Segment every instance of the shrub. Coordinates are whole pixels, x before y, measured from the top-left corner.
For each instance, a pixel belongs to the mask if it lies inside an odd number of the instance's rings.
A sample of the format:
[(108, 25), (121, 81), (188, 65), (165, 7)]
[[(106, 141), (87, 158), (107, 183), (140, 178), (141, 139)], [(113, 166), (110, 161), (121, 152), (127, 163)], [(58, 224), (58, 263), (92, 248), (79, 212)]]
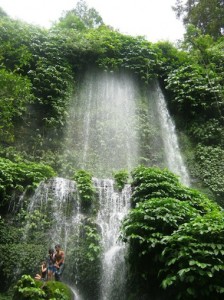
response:
[(93, 201), (94, 196), (95, 192), (95, 189), (92, 182), (92, 177), (91, 173), (88, 172), (83, 170), (78, 170), (74, 175), (74, 177), (73, 177), (77, 184), (78, 190), (80, 196), (81, 202), (81, 206), (83, 210), (83, 211), (87, 211), (90, 207)]
[(129, 175), (127, 170), (119, 170), (121, 171), (114, 172), (113, 175), (115, 180), (115, 184), (119, 191), (120, 191), (125, 187), (123, 186), (127, 183)]

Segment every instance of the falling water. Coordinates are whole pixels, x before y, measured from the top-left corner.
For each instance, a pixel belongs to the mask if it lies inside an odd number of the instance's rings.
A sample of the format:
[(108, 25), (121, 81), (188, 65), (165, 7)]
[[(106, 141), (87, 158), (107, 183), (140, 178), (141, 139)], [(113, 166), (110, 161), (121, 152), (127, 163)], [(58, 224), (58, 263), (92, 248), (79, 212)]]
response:
[[(154, 165), (165, 166), (178, 175), (183, 183), (189, 185), (189, 177), (180, 152), (174, 124), (167, 109), (164, 97), (158, 85), (152, 84), (149, 94), (142, 89), (134, 78), (124, 73), (115, 74), (111, 73), (89, 72), (85, 76), (71, 107), (65, 143), (66, 158), (73, 168), (81, 168), (91, 171), (95, 176), (104, 178), (111, 175), (114, 170), (126, 169), (130, 171), (140, 163), (144, 162), (148, 166)], [(99, 226), (102, 239), (103, 250), (100, 300), (125, 300), (125, 283), (126, 273), (124, 257), (126, 249), (123, 243), (118, 239), (121, 222), (129, 210), (131, 190), (129, 185), (126, 185), (122, 192), (115, 192), (114, 183), (111, 179), (93, 179), (98, 196), (99, 208), (95, 222)], [(41, 183), (29, 205), (29, 212), (38, 209), (50, 213), (53, 221), (53, 226), (49, 234), (49, 244), (61, 243), (64, 249), (72, 250), (74, 244), (70, 243), (71, 237), (79, 244), (79, 225), (85, 218), (80, 211), (80, 203), (75, 182), (61, 178), (54, 178), (45, 183)], [(76, 300), (81, 299), (76, 292)], [(78, 274), (78, 268), (72, 270)], [(72, 255), (77, 256), (75, 251)]]
[(125, 169), (130, 170), (137, 164), (139, 155), (138, 143), (135, 122), (136, 124), (136, 100), (138, 92), (138, 87), (133, 77), (124, 73), (117, 73), (119, 74), (97, 72), (89, 71), (85, 76), (76, 96), (73, 100), (70, 111), (70, 117), (68, 123), (67, 136), (65, 144), (65, 148), (72, 152), (72, 158), (76, 157), (76, 167), (92, 171), (93, 175), (99, 177), (111, 175), (111, 170), (116, 170)]
[(131, 190), (129, 185), (125, 186), (122, 192), (114, 192), (114, 181), (109, 179), (101, 180), (95, 179), (94, 181), (99, 195), (100, 209), (97, 218), (97, 222), (101, 228), (103, 249), (102, 268), (101, 295), (101, 300), (120, 300), (125, 299), (125, 283), (126, 273), (124, 257), (125, 251), (126, 249), (124, 244), (118, 239), (119, 235), (121, 222), (129, 210)]
[(91, 171), (93, 176), (103, 178), (111, 176), (112, 172), (122, 169), (130, 171), (139, 164), (144, 164), (150, 166), (166, 167), (179, 176), (182, 183), (189, 185), (189, 176), (185, 165), (181, 155), (174, 123), (169, 114), (163, 94), (157, 82), (152, 82), (148, 90), (137, 81), (136, 78), (125, 72), (113, 73), (105, 73), (101, 71), (89, 70), (85, 75), (71, 104), (65, 143), (65, 149), (66, 155), (70, 152), (70, 157), (65, 156), (67, 160), (72, 160), (74, 168), (80, 168)]
[[(95, 221), (98, 226), (102, 239), (101, 242), (103, 248), (102, 261), (101, 288), (100, 286), (100, 300), (120, 300), (125, 299), (125, 272), (126, 272), (124, 259), (126, 250), (125, 246), (119, 239), (121, 221), (127, 213), (130, 205), (130, 200), (131, 190), (130, 185), (125, 185), (124, 189), (120, 192), (114, 191), (114, 181), (110, 179), (102, 179), (93, 178), (93, 183), (95, 187), (99, 206), (98, 214)], [(75, 181), (57, 177), (44, 182), (41, 182), (34, 195), (29, 202), (28, 211), (31, 216), (35, 211), (39, 211), (43, 214), (47, 216), (48, 221), (52, 223), (47, 233), (48, 239), (46, 247), (51, 247), (60, 242), (65, 253), (66, 261), (71, 263), (71, 260), (75, 261), (77, 259), (73, 255), (73, 251), (79, 243), (80, 232), (80, 224), (86, 222), (86, 216), (81, 213), (79, 194)], [(76, 285), (79, 281), (79, 266), (73, 263), (74, 269), (67, 265), (64, 278), (69, 284), (76, 300), (82, 300)], [(78, 273), (71, 277), (76, 278), (71, 287), (71, 282), (67, 276), (68, 272), (73, 272)], [(28, 221), (25, 230), (24, 239), (28, 238), (30, 225)]]
[[(58, 243), (62, 245), (64, 250), (66, 251), (67, 244), (68, 238), (72, 230), (77, 227), (77, 224), (79, 224), (81, 216), (80, 211), (80, 206), (76, 188), (75, 182), (67, 179), (57, 177), (53, 178), (47, 182), (41, 182), (30, 202), (28, 207), (28, 211), (32, 212), (38, 209), (40, 211), (48, 216), (52, 221), (53, 225), (49, 233), (49, 246), (54, 245)], [(29, 227), (29, 224), (26, 225)]]
[(168, 169), (180, 177), (180, 181), (184, 184), (188, 186), (190, 185), (190, 180), (187, 169), (183, 160), (179, 146), (178, 140), (176, 132), (175, 125), (169, 113), (165, 99), (160, 87), (156, 83), (155, 93), (156, 91), (157, 106), (159, 121), (160, 119), (162, 138), (163, 136), (164, 147), (166, 160), (166, 164)]

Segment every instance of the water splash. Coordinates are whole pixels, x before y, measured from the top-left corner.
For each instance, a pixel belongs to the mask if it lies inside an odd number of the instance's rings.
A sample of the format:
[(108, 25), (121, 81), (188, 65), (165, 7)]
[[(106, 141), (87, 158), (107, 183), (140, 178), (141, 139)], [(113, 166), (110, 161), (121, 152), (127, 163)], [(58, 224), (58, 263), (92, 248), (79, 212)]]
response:
[(83, 300), (81, 296), (79, 294), (76, 288), (72, 286), (69, 286), (73, 293), (74, 299), (75, 300)]

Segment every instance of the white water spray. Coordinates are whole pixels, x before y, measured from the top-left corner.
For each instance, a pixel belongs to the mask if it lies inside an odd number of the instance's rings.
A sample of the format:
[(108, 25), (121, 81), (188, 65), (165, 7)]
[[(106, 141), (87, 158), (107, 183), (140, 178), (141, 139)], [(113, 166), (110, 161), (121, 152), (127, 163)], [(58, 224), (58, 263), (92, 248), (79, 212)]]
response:
[(139, 155), (138, 140), (136, 129), (136, 100), (138, 92), (138, 86), (133, 77), (125, 73), (119, 74), (97, 72), (90, 71), (85, 75), (79, 91), (72, 101), (69, 118), (65, 146), (70, 152), (75, 151), (72, 153), (73, 159), (77, 156), (77, 168), (89, 170), (93, 173), (93, 175), (99, 177), (111, 175), (111, 170), (119, 170), (123, 168), (129, 170), (133, 169), (138, 162)]
[(188, 186), (190, 185), (190, 180), (187, 169), (183, 160), (179, 146), (178, 140), (176, 132), (175, 125), (169, 113), (165, 99), (160, 87), (156, 83), (156, 93), (158, 116), (160, 121), (161, 127), (161, 131), (163, 139), (166, 159), (166, 163), (169, 170), (179, 176), (182, 183)]
[(100, 209), (98, 214), (97, 221), (101, 229), (102, 237), (103, 250), (102, 266), (103, 264), (101, 287), (101, 300), (120, 300), (125, 299), (125, 283), (126, 273), (124, 257), (125, 255), (125, 245), (119, 240), (120, 228), (121, 222), (128, 211), (130, 206), (130, 201), (131, 189), (129, 185), (126, 185), (120, 193), (114, 191), (114, 181), (109, 179), (105, 180), (94, 179), (95, 185), (99, 194)]
[[(27, 210), (31, 213), (36, 210), (40, 211), (51, 219), (52, 225), (49, 234), (49, 246), (53, 246), (58, 243), (61, 244), (65, 252), (67, 247), (68, 238), (72, 231), (77, 229), (81, 219), (80, 208), (80, 203), (78, 198), (76, 186), (74, 181), (63, 178), (56, 177), (51, 179), (46, 182), (42, 182), (36, 190), (34, 195), (31, 199)], [(29, 222), (27, 225), (27, 230), (29, 227)]]

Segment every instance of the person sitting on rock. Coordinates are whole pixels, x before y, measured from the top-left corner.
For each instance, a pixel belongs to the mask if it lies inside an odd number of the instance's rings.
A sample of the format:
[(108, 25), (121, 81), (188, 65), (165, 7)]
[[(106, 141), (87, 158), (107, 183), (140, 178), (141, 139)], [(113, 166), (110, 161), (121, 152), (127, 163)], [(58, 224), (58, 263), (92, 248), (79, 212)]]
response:
[(41, 265), (41, 274), (36, 274), (35, 279), (40, 280), (41, 280), (45, 281), (47, 278), (47, 265), (46, 261), (43, 261)]

